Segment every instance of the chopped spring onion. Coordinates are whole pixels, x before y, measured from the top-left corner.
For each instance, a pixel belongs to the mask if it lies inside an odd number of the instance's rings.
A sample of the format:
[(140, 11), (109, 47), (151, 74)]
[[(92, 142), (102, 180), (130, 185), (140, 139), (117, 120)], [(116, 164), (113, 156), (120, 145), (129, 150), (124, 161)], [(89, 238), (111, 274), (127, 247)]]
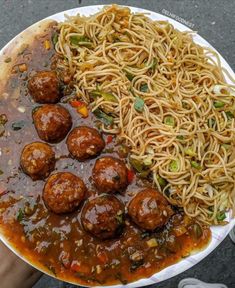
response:
[(185, 149), (185, 154), (191, 156), (191, 157), (196, 156), (196, 154), (193, 150), (192, 148), (187, 148), (189, 149)]
[(234, 114), (230, 111), (226, 111), (228, 112), (225, 112), (227, 119), (230, 120), (234, 118)]
[(89, 38), (85, 36), (72, 35), (74, 36), (70, 36), (70, 43), (76, 46), (84, 46), (89, 48), (93, 45), (92, 44)]
[(100, 97), (104, 97), (102, 98), (106, 101), (115, 102), (117, 103), (118, 101), (117, 99), (113, 94), (104, 92), (97, 89), (98, 90), (95, 90), (91, 92), (90, 91), (90, 95), (94, 98)]
[(113, 124), (113, 117), (107, 114), (100, 109), (98, 107), (94, 112), (93, 110), (93, 114), (99, 119), (106, 125), (108, 126)]
[(143, 171), (144, 167), (143, 163), (136, 159), (130, 157), (129, 160), (130, 163), (135, 170), (140, 173)]
[(166, 124), (166, 125), (174, 127), (175, 125), (175, 121), (173, 117), (171, 116), (166, 116), (164, 119), (164, 124)]
[(170, 163), (169, 168), (171, 172), (178, 172), (180, 168), (180, 164), (178, 160), (172, 160)]
[(144, 107), (144, 100), (139, 97), (136, 97), (134, 104), (134, 107), (136, 111), (141, 112), (143, 111)]
[(143, 83), (140, 87), (140, 91), (143, 92), (148, 92), (148, 85), (146, 82), (144, 85)]
[(132, 81), (135, 76), (136, 75), (131, 74), (131, 73), (125, 70), (124, 71), (126, 76), (129, 81)]
[(156, 69), (157, 64), (158, 66), (158, 62), (157, 58), (154, 58), (151, 64), (150, 69), (153, 71), (157, 70)]
[(162, 188), (163, 188), (167, 185), (167, 181), (163, 178), (161, 176), (157, 175), (157, 180), (158, 182), (161, 187)]
[(129, 161), (130, 163), (136, 172), (137, 171), (139, 173), (139, 177), (142, 178), (147, 178), (150, 172), (150, 169), (147, 168), (149, 167), (143, 164), (145, 163), (141, 161), (133, 158), (131, 157), (130, 156)]
[(153, 248), (158, 246), (158, 242), (157, 242), (156, 238), (151, 238), (150, 240), (146, 241), (147, 244), (149, 248)]
[(209, 118), (207, 122), (209, 128), (213, 128), (216, 129), (217, 124), (216, 126), (216, 120), (213, 118)]
[(152, 160), (153, 156), (152, 155), (148, 155), (143, 161), (143, 162), (145, 166), (149, 166), (152, 165)]
[(225, 212), (218, 212), (216, 216), (217, 220), (219, 221), (223, 221), (226, 217), (226, 216)]
[(213, 105), (214, 105), (215, 108), (220, 108), (224, 107), (225, 103), (221, 101), (214, 101)]
[(195, 161), (191, 161), (191, 166), (196, 169), (201, 169), (201, 165)]
[(52, 36), (52, 41), (54, 45), (55, 46), (58, 41), (58, 37), (59, 37), (57, 33), (54, 33)]
[(184, 136), (182, 135), (178, 135), (176, 138), (179, 140), (184, 140)]

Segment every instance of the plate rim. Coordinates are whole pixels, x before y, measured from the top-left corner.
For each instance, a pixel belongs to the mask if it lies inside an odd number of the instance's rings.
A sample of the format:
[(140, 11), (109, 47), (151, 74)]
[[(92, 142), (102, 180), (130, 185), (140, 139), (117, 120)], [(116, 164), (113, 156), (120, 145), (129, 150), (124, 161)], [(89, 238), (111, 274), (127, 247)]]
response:
[[(126, 287), (128, 288), (141, 287), (158, 283), (168, 280), (173, 277), (190, 269), (204, 259), (220, 245), (226, 237), (235, 224), (235, 219), (229, 216), (230, 220), (228, 224), (224, 226), (217, 227), (211, 226), (212, 238), (210, 242), (206, 248), (177, 262), (174, 264), (169, 266), (147, 278), (143, 278), (125, 285), (121, 284), (97, 286), (91, 286), (82, 284), (64, 279), (57, 278), (57, 277), (45, 269), (39, 267), (24, 256), (3, 234), (0, 228), (0, 240), (16, 255), (31, 266), (47, 275), (52, 277), (58, 280), (77, 285), (81, 285), (84, 287), (90, 287), (99, 288), (103, 287), (110, 288), (117, 288)], [(23, 33), (39, 25), (46, 20), (64, 21), (64, 14), (75, 15), (79, 13), (83, 15), (90, 15), (99, 11), (106, 6), (110, 6), (111, 4), (97, 5), (82, 6), (61, 11), (46, 17), (38, 21), (27, 27), (15, 36), (0, 49), (0, 60), (3, 56), (6, 49), (22, 36)], [(123, 7), (128, 7), (133, 12), (147, 13), (149, 18), (155, 17), (159, 19), (168, 21), (177, 29), (181, 31), (195, 31), (187, 26), (169, 17), (157, 12), (135, 6), (121, 5), (117, 5)], [(196, 34), (193, 40), (200, 45), (210, 48), (217, 53), (221, 62), (221, 66), (226, 68), (232, 77), (235, 78), (235, 74), (231, 67), (223, 57), (208, 41), (198, 34)], [(158, 279), (160, 274), (167, 274), (171, 274), (165, 277), (163, 276)], [(225, 231), (221, 237), (219, 229)], [(226, 82), (232, 82), (225, 75)], [(187, 267), (179, 268), (184, 263)], [(85, 13), (81, 10), (90, 10)], [(232, 214), (230, 210), (229, 215)]]

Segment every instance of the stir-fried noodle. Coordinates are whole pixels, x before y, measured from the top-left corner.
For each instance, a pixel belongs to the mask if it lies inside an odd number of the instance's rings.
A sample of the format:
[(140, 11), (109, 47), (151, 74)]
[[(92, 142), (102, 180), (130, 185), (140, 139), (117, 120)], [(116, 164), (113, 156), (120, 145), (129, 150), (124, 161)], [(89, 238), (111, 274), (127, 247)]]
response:
[(55, 49), (61, 57), (56, 65), (72, 77), (78, 98), (82, 98), (104, 121), (102, 128), (105, 132), (116, 134), (131, 150), (130, 162), (139, 173), (152, 178), (154, 184), (169, 200), (172, 204), (183, 208), (186, 214), (209, 224), (223, 224), (225, 216), (224, 212), (233, 207), (235, 188), (235, 108), (234, 87), (225, 82), (219, 57), (214, 51), (200, 46), (192, 41), (192, 32), (180, 32), (166, 21), (154, 21), (143, 14), (132, 14), (128, 8), (107, 7), (97, 14), (87, 17), (78, 16), (68, 17), (67, 21), (59, 24), (60, 34)]

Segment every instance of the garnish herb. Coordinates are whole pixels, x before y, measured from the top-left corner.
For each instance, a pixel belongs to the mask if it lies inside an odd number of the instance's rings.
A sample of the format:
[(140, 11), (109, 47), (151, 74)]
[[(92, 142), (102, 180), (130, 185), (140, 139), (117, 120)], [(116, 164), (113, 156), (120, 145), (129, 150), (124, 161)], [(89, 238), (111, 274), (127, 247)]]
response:
[(75, 35), (74, 36), (70, 36), (70, 43), (76, 46), (84, 46), (88, 48), (92, 47), (92, 44), (89, 38), (85, 36), (81, 36)]

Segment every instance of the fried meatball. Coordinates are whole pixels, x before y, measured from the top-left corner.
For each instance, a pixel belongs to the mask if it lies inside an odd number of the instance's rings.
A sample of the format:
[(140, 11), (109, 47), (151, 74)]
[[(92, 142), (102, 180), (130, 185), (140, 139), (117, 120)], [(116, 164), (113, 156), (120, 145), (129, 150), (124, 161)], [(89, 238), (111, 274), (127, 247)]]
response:
[(124, 190), (126, 188), (127, 184), (127, 169), (125, 165), (121, 160), (111, 157), (104, 157), (97, 160), (94, 166), (92, 173), (93, 180), (95, 185), (100, 192), (107, 193), (113, 193)]
[(111, 195), (107, 195), (103, 194), (103, 195), (88, 201), (83, 207), (81, 219), (83, 226), (85, 230), (98, 238), (103, 239), (113, 238), (121, 233), (124, 223), (124, 206), (115, 196)]
[(58, 173), (51, 175), (48, 179), (44, 187), (43, 192), (43, 199), (47, 207), (52, 211), (57, 214), (72, 212), (77, 209), (83, 199), (84, 199), (86, 191), (86, 187), (83, 181), (78, 177), (71, 173), (67, 172), (58, 172)]
[(58, 104), (54, 105), (50, 104), (46, 104), (38, 108), (33, 113), (33, 119), (35, 127), (40, 138), (46, 142), (55, 143), (59, 142), (64, 139), (71, 128), (72, 124), (72, 120), (70, 114), (67, 109)]
[(25, 146), (22, 152), (20, 160), (20, 164), (24, 173), (30, 176), (33, 180), (37, 180), (46, 178), (54, 168), (55, 166), (55, 154), (52, 148), (48, 144), (39, 142), (34, 142)]
[(149, 188), (139, 192), (130, 202), (128, 208), (128, 213), (133, 221), (140, 227), (146, 230), (153, 230), (166, 224), (169, 219), (173, 214), (173, 210), (164, 196), (156, 190)]
[(67, 141), (67, 145), (68, 149), (72, 156), (78, 160), (82, 161), (95, 156), (99, 154), (103, 149), (105, 147), (105, 143), (102, 137), (98, 131), (96, 129), (85, 126), (81, 126), (73, 129), (68, 136)]
[(28, 86), (29, 92), (36, 103), (56, 103), (60, 100), (61, 96), (60, 93), (59, 80), (55, 72), (53, 71), (39, 71), (33, 76), (29, 79)]

